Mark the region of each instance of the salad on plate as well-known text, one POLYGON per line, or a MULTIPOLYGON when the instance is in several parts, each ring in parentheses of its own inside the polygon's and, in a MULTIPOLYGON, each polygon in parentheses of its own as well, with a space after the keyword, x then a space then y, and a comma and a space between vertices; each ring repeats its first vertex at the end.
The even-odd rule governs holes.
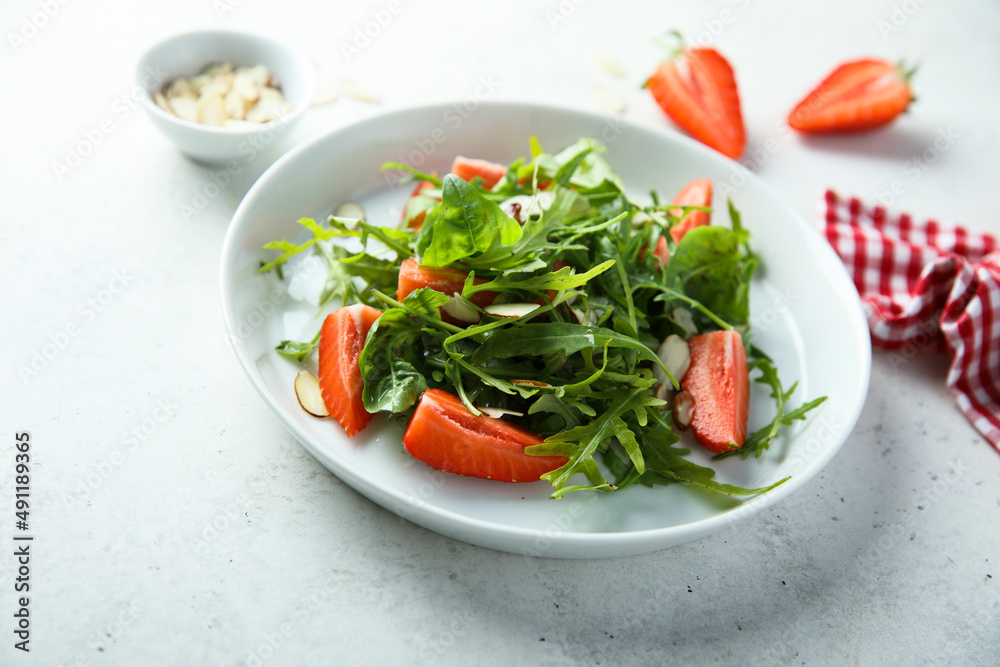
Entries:
POLYGON ((549 481, 555 498, 582 489, 613 493, 638 483, 649 486, 681 483, 728 495, 758 495, 786 481, 752 489, 716 482, 714 469, 690 462, 681 435, 690 428, 695 441, 720 457, 761 457, 779 433, 825 400, 824 396, 791 408, 795 385, 785 388, 771 359, 750 342, 749 284, 759 263, 736 208, 729 202, 729 226, 713 221, 711 180, 693 180, 668 203, 651 191, 648 204, 632 200, 595 139, 583 138, 557 153, 548 153, 531 137, 531 158, 504 165, 459 156, 444 177, 395 162, 383 166, 417 182, 395 227, 371 224, 359 204, 344 201, 325 222, 299 220, 310 236, 299 243, 282 239, 263 246, 273 254, 259 268, 282 279, 287 261, 306 252, 320 255, 329 271, 317 307, 323 318, 312 341, 280 341, 278 354, 317 371, 301 370, 293 386, 302 408, 318 417, 333 416, 349 437, 361 432, 378 412, 406 424, 402 445, 414 458, 445 472, 506 482, 549 481), (748 434, 750 379, 769 388, 775 412, 770 423, 748 434))

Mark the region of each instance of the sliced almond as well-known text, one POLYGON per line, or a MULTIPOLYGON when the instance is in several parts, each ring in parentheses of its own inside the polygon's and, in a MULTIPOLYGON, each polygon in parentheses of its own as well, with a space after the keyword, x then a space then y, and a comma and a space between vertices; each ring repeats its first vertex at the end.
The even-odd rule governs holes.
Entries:
POLYGON ((666 401, 666 403, 661 406, 661 411, 671 410, 673 401, 676 391, 671 384, 668 382, 657 385, 654 394, 656 398, 666 401))
POLYGON ((512 384, 519 386, 529 387, 546 388, 551 388, 553 385, 541 381, 524 379, 515 379, 511 380, 512 384))
POLYGON ((698 333, 691 311, 683 307, 675 307, 670 312, 670 316, 673 321, 685 331, 684 337, 687 338, 698 333))
POLYGON ((380 97, 356 81, 349 79, 341 79, 339 87, 339 92, 346 96, 361 101, 376 103, 381 101, 380 97))
POLYGON ((223 62, 219 63, 214 63, 207 66, 202 73, 208 77, 215 78, 229 74, 234 73, 234 64, 227 62, 223 62))
POLYGON ((484 307, 485 312, 495 317, 510 318, 519 318, 527 315, 541 307, 538 303, 506 303, 504 304, 494 304, 484 307))
POLYGON ((593 62, 599 67, 605 71, 615 76, 621 77, 625 75, 624 69, 621 66, 616 59, 609 54, 604 52, 598 52, 593 55, 593 62))
POLYGON ((685 430, 690 426, 692 419, 695 405, 692 395, 688 392, 682 390, 675 395, 673 399, 672 416, 675 424, 681 431, 685 430))
POLYGON ((339 96, 338 90, 321 90, 317 95, 312 104, 313 107, 318 107, 327 105, 335 101, 339 96))
POLYGON ((199 96, 200 96, 204 87, 210 84, 213 79, 214 78, 206 74, 198 74, 188 80, 190 84, 199 96))
POLYGON ((594 88, 594 99, 597 106, 602 109, 615 113, 621 113, 625 111, 627 107, 625 100, 616 92, 607 86, 599 85, 594 88))
POLYGON ((461 322, 472 323, 480 322, 480 314, 473 308, 463 301, 459 293, 455 293, 447 303, 441 307, 448 315, 461 322))
POLYGON ((364 208, 356 202, 348 200, 338 205, 333 214, 336 217, 348 218, 360 220, 366 220, 366 213, 364 208))
POLYGON ((230 119, 244 120, 251 105, 251 101, 247 99, 235 90, 232 90, 224 96, 224 109, 230 119))
POLYGON ((249 102, 253 102, 259 99, 261 89, 266 85, 266 78, 263 83, 255 73, 255 69, 249 68, 241 68, 235 73, 232 84, 232 92, 238 95, 249 102))
POLYGON ((486 407, 475 404, 473 405, 481 412, 493 418, 499 419, 506 415, 516 416, 520 417, 524 416, 525 413, 501 408, 490 407, 486 407))
POLYGON ((269 70, 263 64, 259 64, 253 67, 241 68, 236 71, 245 76, 257 88, 273 86, 273 78, 269 70))
POLYGON ((180 118, 194 123, 198 123, 198 102, 193 98, 185 97, 181 96, 170 99, 169 102, 172 112, 180 118))
POLYGON ((246 119, 257 122, 267 122, 275 119, 289 112, 291 108, 284 99, 280 91, 272 88, 262 88, 260 91, 259 99, 247 113, 246 119))
POLYGON ((166 95, 168 99, 173 99, 179 97, 187 97, 196 100, 199 95, 197 87, 192 84, 191 80, 183 77, 179 77, 172 82, 167 88, 166 95))
POLYGON ((168 100, 165 95, 161 92, 158 91, 154 93, 153 98, 154 102, 162 109, 168 113, 172 114, 174 113, 170 105, 168 100))
POLYGON ((215 126, 221 126, 227 118, 224 103, 223 95, 218 93, 202 94, 197 103, 197 118, 199 123, 215 126))
MULTIPOLYGON (((671 334, 662 342, 657 351, 657 355, 673 376, 679 382, 686 373, 690 365, 691 359, 689 344, 679 336, 671 334)), ((662 384, 672 384, 663 369, 658 365, 653 366, 653 376, 662 384)))
POLYGON ((294 382, 294 388, 297 400, 302 408, 308 413, 316 417, 328 417, 330 413, 325 406, 319 381, 313 374, 308 371, 302 370, 296 376, 294 382))

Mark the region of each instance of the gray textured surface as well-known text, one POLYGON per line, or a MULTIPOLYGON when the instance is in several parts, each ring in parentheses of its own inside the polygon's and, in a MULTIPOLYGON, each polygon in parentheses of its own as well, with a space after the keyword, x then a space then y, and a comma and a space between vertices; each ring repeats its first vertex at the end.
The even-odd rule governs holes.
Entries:
MULTIPOLYGON (((136 2, 66 4, 20 48, 0 48, 0 71, 7 90, 0 133, 0 268, 6 280, 0 346, 4 356, 1 539, 10 545, 11 433, 30 429, 34 444, 33 650, 29 656, 12 650, 11 558, 0 562, 0 664, 54 665, 555 664, 996 664, 1000 634, 1000 458, 965 422, 942 385, 947 361, 931 354, 901 363, 876 353, 869 399, 853 436, 818 478, 770 511, 693 544, 641 557, 587 562, 536 560, 466 546, 406 523, 354 493, 304 453, 268 411, 240 371, 223 332, 217 289, 218 255, 229 217, 268 159, 254 160, 196 215, 183 215, 212 172, 182 159, 138 112, 116 100, 130 91, 131 65, 144 47, 170 32, 204 26, 251 28, 294 39, 319 59, 325 80, 350 75, 382 95, 387 106, 471 95, 482 75, 500 81, 498 98, 545 99, 589 108, 595 84, 608 85, 628 101, 630 118, 667 125, 638 85, 660 56, 648 35, 675 26, 695 35, 729 10, 734 18, 715 41, 737 66, 756 171, 810 218, 818 189, 830 185, 870 197, 905 178, 900 206, 995 231, 1000 194, 995 186, 997 81, 999 9, 991 2, 703 3, 504 3, 477 10, 463 3, 411 2, 348 64, 339 48, 383 3, 328 9, 320 2, 242 2, 220 16, 221 3, 182 1, 153 13, 136 2), (863 138, 803 141, 779 133, 774 123, 837 60, 868 53, 923 60, 913 115, 887 131, 863 138), (105 117, 113 131, 61 181, 52 168, 105 117), (914 180, 903 166, 950 126, 959 135, 953 146, 914 180), (17 370, 71 323, 80 330, 33 377, 22 379, 17 370), (617 80, 589 63, 593 50, 613 52, 628 74, 617 80), (894 32, 879 24, 904 5, 919 9, 894 32), (117 270, 129 281, 117 294, 103 295, 117 270), (549 25, 562 6, 567 20, 549 25), (758 152, 774 137, 777 150, 758 152)), ((374 111, 370 106, 346 100, 312 111, 294 136, 299 140, 374 111)), ((2 23, 16 33, 41 5, 6 3, 2 23)))

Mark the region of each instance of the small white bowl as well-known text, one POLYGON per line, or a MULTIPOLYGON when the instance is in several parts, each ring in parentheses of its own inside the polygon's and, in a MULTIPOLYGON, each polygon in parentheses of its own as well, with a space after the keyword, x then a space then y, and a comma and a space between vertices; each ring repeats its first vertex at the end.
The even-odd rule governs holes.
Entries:
POLYGON ((315 99, 316 79, 314 68, 306 56, 294 48, 271 38, 244 32, 209 30, 181 34, 167 39, 150 48, 139 60, 136 71, 136 82, 145 93, 142 103, 153 122, 182 152, 195 160, 212 163, 221 163, 255 153, 263 143, 270 144, 292 129, 315 99), (263 64, 272 74, 292 110, 281 118, 249 128, 225 128, 189 122, 164 111, 153 100, 153 94, 179 76, 189 77, 201 72, 207 64, 229 61, 238 66, 263 64))

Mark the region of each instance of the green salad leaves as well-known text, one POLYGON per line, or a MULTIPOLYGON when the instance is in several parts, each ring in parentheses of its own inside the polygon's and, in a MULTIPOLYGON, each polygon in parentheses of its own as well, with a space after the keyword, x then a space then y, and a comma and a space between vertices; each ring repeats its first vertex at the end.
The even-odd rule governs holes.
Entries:
MULTIPOLYGON (((730 202, 730 224, 691 228, 676 244, 668 232, 688 210, 657 203, 642 205, 627 198, 621 180, 603 157, 604 146, 588 137, 552 155, 531 138, 532 159, 515 161, 492 189, 450 174, 441 179, 392 162, 385 166, 428 184, 406 204, 405 219, 424 216, 419 230, 332 217, 323 224, 309 218, 299 221, 312 236, 303 242, 276 241, 263 247, 280 252, 261 267, 261 273, 279 269, 300 253, 318 253, 329 271, 319 306, 364 303, 384 311, 368 335, 360 360, 365 409, 406 420, 425 390, 436 387, 458 395, 472 413, 481 414, 478 405, 517 411, 506 418, 546 439, 524 451, 532 455, 563 455, 568 462, 545 475, 557 497, 577 490, 617 491, 637 483, 649 486, 682 483, 729 496, 759 494, 774 487, 748 489, 716 482, 714 470, 689 461, 666 401, 658 397, 654 367, 663 370, 673 390, 680 385, 654 351, 668 335, 732 328, 743 334, 753 379, 769 388, 775 405, 774 421, 748 436, 744 448, 720 456, 761 457, 782 428, 804 418, 823 398, 788 409, 796 385, 785 390, 770 359, 750 344, 749 288, 758 261, 738 214, 730 202), (424 267, 445 267, 465 277, 459 293, 447 294, 425 287, 395 298, 401 264, 412 257, 424 267), (670 256, 666 264, 649 250, 665 242, 670 256), (462 322, 441 314, 455 308, 472 315, 462 322), (498 307, 518 303, 513 316, 500 316, 498 307), (490 307, 480 307, 482 293, 495 294, 490 307)), ((278 352, 300 362, 317 344, 282 340, 278 352)))

